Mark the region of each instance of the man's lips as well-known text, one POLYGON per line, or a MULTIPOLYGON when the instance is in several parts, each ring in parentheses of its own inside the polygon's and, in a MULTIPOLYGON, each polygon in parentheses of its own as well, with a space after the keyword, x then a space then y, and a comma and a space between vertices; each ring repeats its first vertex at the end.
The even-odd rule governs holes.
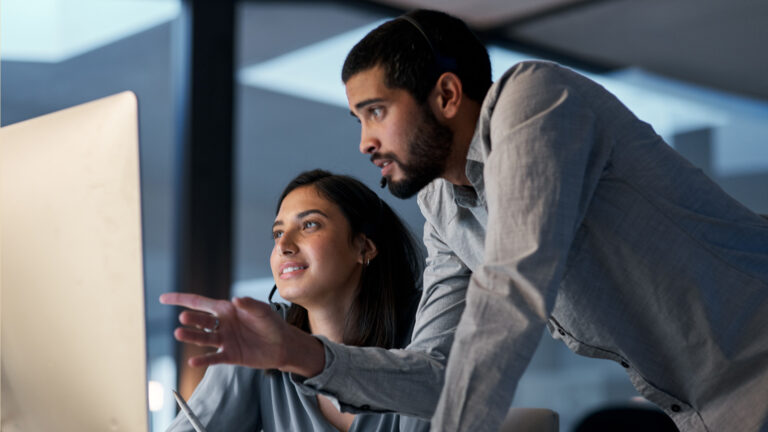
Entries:
POLYGON ((392 169, 394 168, 394 164, 393 161, 384 161, 386 162, 380 165, 381 170, 381 174, 384 178, 385 177, 391 174, 392 169))
POLYGON ((386 176, 390 174, 394 166, 395 160, 382 157, 372 157, 372 163, 382 170, 381 171, 382 176, 386 176))

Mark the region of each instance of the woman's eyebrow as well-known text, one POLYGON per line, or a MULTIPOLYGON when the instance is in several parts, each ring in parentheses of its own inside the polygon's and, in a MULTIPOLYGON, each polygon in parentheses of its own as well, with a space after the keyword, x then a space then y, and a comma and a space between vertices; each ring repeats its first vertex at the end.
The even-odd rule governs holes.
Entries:
MULTIPOLYGON (((318 214, 326 218, 328 218, 327 214, 326 214, 322 211, 318 209, 310 209, 301 212, 296 215, 296 219, 298 220, 302 219, 311 214, 318 214)), ((282 220, 277 220, 273 223, 272 228, 283 225, 283 224, 282 220)))
POLYGON ((318 209, 310 209, 305 211, 304 211, 297 214, 296 219, 302 219, 307 216, 311 214, 319 214, 327 219, 328 217, 325 213, 318 209))

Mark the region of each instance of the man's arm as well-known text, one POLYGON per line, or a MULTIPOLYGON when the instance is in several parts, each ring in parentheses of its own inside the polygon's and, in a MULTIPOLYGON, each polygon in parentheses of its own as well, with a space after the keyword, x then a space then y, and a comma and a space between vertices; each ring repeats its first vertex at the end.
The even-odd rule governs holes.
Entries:
POLYGON ((484 169, 484 176, 489 216, 486 235, 484 263, 472 276, 467 295, 467 307, 459 325, 446 372, 445 386, 432 423, 432 431, 496 431, 510 406, 519 379, 529 362, 552 310, 570 246, 604 166, 608 153, 594 146, 595 116, 576 89, 570 87, 571 73, 552 65, 529 65, 518 66, 503 86, 488 124, 491 144, 484 169))
POLYGON ((305 391, 321 393, 338 399, 343 411, 355 412, 366 411, 390 411, 427 418, 433 414, 442 387, 444 370, 456 327, 464 307, 466 290, 471 272, 442 241, 428 221, 424 229, 424 240, 428 253, 427 263, 424 274, 424 288, 418 310, 411 343, 404 349, 389 350, 371 347, 352 347, 334 343, 322 339, 325 349, 325 368, 320 374, 308 379, 293 374, 292 379, 305 391))

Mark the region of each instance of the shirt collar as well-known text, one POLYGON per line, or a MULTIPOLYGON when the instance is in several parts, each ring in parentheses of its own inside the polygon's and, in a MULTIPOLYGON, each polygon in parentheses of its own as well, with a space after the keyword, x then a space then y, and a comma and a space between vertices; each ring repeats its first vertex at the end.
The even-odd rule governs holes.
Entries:
POLYGON ((485 192, 483 175, 484 163, 484 159, 482 149, 482 140, 480 130, 480 122, 479 120, 468 150, 465 171, 467 177, 473 187, 453 185, 454 199, 457 204, 463 207, 468 207, 485 206, 485 192))

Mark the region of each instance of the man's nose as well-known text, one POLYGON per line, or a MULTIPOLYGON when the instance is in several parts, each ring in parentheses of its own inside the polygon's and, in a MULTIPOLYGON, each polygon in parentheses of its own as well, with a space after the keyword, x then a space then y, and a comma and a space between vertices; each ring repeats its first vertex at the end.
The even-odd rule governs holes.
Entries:
POLYGON ((378 151, 380 147, 380 143, 378 139, 363 130, 361 133, 361 138, 360 145, 359 149, 362 154, 372 154, 378 151))

